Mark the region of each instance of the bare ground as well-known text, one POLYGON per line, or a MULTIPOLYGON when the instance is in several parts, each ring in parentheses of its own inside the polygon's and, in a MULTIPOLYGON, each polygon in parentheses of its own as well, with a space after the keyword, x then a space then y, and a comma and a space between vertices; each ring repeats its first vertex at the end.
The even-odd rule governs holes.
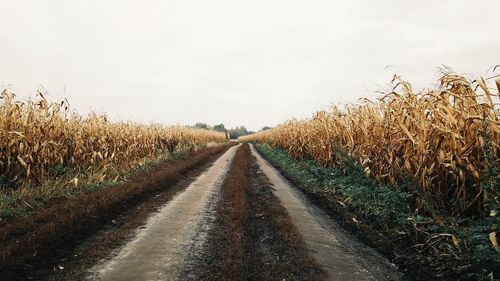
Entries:
POLYGON ((0 280, 84 280, 298 280, 400 280, 401 274, 385 258, 344 231, 327 215, 311 203, 248 145, 234 146, 222 155, 226 148, 209 148, 186 159, 166 164, 119 187, 99 190, 74 199, 56 203, 52 206, 18 222, 11 222, 0 230, 1 241, 0 280))
POLYGON ((276 195, 287 210, 296 226, 303 237, 307 247, 327 272, 330 280, 400 280, 402 275, 395 266, 379 253, 362 243, 355 237, 345 231, 322 211, 309 202, 301 192, 290 183, 273 167, 252 148, 252 152, 255 156, 259 165, 274 186, 276 195))
POLYGON ((177 280, 179 270, 183 267, 186 254, 191 250, 196 251, 196 243, 203 238, 205 220, 203 215, 207 213, 215 201, 210 199, 222 182, 234 155, 236 147, 232 147, 222 156, 205 172, 201 175, 180 194, 159 210, 159 212, 150 217, 144 228, 139 229, 134 238, 121 248, 117 255, 96 268, 94 278, 98 280, 177 280))
POLYGON ((138 176, 129 182, 116 186, 87 193, 75 198, 57 201, 47 207, 38 210, 30 216, 6 222, 0 227, 0 280, 41 280, 45 279, 68 280, 78 279, 79 273, 93 261, 120 243, 130 230, 138 226, 146 214, 154 208, 155 204, 169 199, 177 192, 183 189, 182 184, 227 149, 227 147, 213 147, 198 151, 186 159, 168 161, 149 172, 138 176))
POLYGON ((281 205, 277 197, 273 195, 272 187, 266 177, 260 170, 250 152, 249 146, 246 144, 237 151, 235 158, 222 187, 220 203, 216 211, 216 218, 214 226, 208 233, 208 238, 201 252, 194 256, 191 266, 184 268, 184 274, 180 280, 281 280, 325 280, 325 273, 314 259, 310 255, 299 233, 286 211, 281 205))

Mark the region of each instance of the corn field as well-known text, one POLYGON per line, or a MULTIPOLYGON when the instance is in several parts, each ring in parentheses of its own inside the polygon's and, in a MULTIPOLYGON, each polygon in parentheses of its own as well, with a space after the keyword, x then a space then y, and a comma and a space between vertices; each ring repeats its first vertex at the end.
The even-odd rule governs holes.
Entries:
POLYGON ((395 185, 404 178, 410 178, 414 185, 412 192, 419 197, 418 208, 423 208, 425 204, 459 213, 470 212, 474 213, 487 211, 487 204, 493 202, 498 205, 499 196, 498 175, 500 135, 499 110, 498 102, 500 87, 500 80, 496 80, 496 89, 488 87, 484 79, 469 80, 456 74, 445 73, 440 80, 440 86, 434 90, 415 92, 410 84, 395 76, 393 90, 383 96, 376 102, 365 100, 359 104, 346 106, 342 108, 334 106, 329 110, 317 112, 308 120, 291 120, 272 129, 242 138, 242 140, 264 142, 287 149, 291 156, 301 158, 307 155, 325 166, 335 166, 337 162, 336 150, 340 148, 347 151, 356 161, 363 165, 366 173, 371 175, 381 182, 395 185))
POLYGON ((121 167, 136 164, 146 157, 150 157, 163 152, 173 152, 177 146, 200 145, 212 142, 226 142, 226 134, 213 131, 181 127, 164 127, 156 125, 144 125, 133 123, 110 123, 105 115, 91 114, 87 117, 83 117, 70 110, 67 100, 56 103, 51 103, 39 92, 36 98, 25 101, 16 100, 15 95, 5 90, 0 96, 0 183, 14 189, 22 185, 41 183, 47 178, 55 175, 60 168, 69 168, 77 173, 84 173, 96 168, 103 169, 107 166, 114 165, 121 167))

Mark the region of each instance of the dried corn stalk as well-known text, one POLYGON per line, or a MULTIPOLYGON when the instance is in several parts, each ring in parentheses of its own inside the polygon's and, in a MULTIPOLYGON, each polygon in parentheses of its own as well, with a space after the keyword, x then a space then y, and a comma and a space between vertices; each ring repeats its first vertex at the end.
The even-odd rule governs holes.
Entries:
POLYGON ((396 85, 393 91, 384 95, 377 103, 366 101, 357 105, 349 105, 342 109, 335 106, 330 110, 317 112, 312 118, 300 121, 292 120, 272 129, 242 138, 242 140, 265 142, 287 149, 292 157, 302 157, 307 154, 326 167, 336 165, 334 146, 346 148, 366 169, 365 170, 383 182, 394 184, 407 174, 413 179, 415 188, 414 192, 419 194, 421 203, 426 202, 458 212, 481 209, 485 199, 499 194, 489 194, 483 189, 485 165, 485 151, 492 153, 497 165, 499 160, 500 128, 498 104, 500 81, 496 81, 497 91, 490 90, 483 79, 470 82, 463 77, 452 73, 446 73, 440 80, 440 86, 437 90, 415 93, 407 82, 401 81, 397 76, 393 81, 396 85), (491 147, 485 150, 486 138, 491 147))
POLYGON ((84 118, 69 110, 67 101, 56 103, 49 103, 40 91, 35 100, 31 99, 25 102, 17 100, 13 94, 6 90, 0 95, 0 183, 7 184, 14 187, 24 184, 39 183, 48 177, 55 175, 62 169, 69 168, 77 172, 83 172, 92 167, 114 164, 118 166, 138 161, 143 158, 152 156, 164 151, 172 151, 179 145, 192 145, 226 141, 225 133, 182 127, 165 127, 154 125, 144 125, 133 123, 110 123, 105 115, 92 114, 84 118))

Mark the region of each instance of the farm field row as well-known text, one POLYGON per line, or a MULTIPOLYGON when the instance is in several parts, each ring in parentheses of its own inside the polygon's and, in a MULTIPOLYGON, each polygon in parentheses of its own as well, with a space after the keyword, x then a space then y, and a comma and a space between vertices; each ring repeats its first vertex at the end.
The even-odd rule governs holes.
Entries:
POLYGON ((81 116, 69 109, 67 101, 49 102, 40 92, 34 100, 20 100, 5 90, 0 101, 0 280, 7 280, 323 280, 496 280, 500 274, 500 251, 498 245, 500 198, 500 140, 499 101, 500 81, 471 80, 446 72, 435 89, 415 93, 410 84, 395 76, 393 89, 378 99, 317 112, 310 119, 289 121, 275 127, 229 141, 225 132, 189 127, 168 127, 127 122, 112 122, 104 115, 81 116))
POLYGON ((383 257, 337 227, 323 214, 309 211, 310 202, 303 198, 247 144, 236 146, 222 146, 206 149, 188 159, 162 165, 120 186, 97 190, 39 211, 31 218, 9 223, 1 229, 2 245, 2 259, 0 265, 2 280, 129 280, 337 280, 342 277, 351 280, 398 280, 403 275, 383 257), (282 197, 285 193, 292 201, 285 203, 282 197), (297 214, 308 221, 297 220, 297 214))
POLYGON ((58 198, 77 196, 82 192, 112 185, 126 180, 129 176, 174 158, 180 157, 205 146, 227 142, 226 133, 178 126, 168 127, 157 125, 146 125, 130 122, 110 122, 105 114, 100 115, 93 113, 84 117, 71 110, 67 100, 52 103, 39 92, 35 99, 21 100, 8 91, 4 91, 0 97, 0 218, 5 219, 25 213, 58 198))
POLYGON ((486 81, 481 78, 470 80, 452 73, 444 73, 437 88, 418 92, 408 83, 395 76, 392 89, 375 101, 367 101, 317 112, 311 118, 303 120, 291 120, 273 128, 240 138, 241 141, 252 142, 298 186, 328 209, 349 228, 377 247, 410 268, 430 268, 420 276, 453 276, 458 279, 500 277, 500 253, 498 244, 500 200, 500 111, 499 102, 500 80, 486 81))

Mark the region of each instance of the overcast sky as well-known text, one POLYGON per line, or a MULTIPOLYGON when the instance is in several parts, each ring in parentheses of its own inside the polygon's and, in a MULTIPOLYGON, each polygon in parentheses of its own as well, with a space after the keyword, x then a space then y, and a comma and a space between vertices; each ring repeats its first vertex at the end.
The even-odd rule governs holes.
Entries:
POLYGON ((420 88, 433 86, 438 67, 443 64, 454 68, 457 72, 492 76, 491 67, 500 63, 500 1, 423 0, 419 1, 320 1, 262 0, 140 1, 0 0, 0 82, 13 88, 19 96, 26 97, 34 94, 39 85, 43 85, 52 99, 67 97, 74 109, 84 115, 90 111, 107 112, 115 120, 130 120, 168 124, 223 123, 228 127, 244 125, 253 130, 274 125, 293 117, 302 118, 332 104, 355 101, 362 97, 377 97, 373 91, 382 88, 397 72, 420 88))

